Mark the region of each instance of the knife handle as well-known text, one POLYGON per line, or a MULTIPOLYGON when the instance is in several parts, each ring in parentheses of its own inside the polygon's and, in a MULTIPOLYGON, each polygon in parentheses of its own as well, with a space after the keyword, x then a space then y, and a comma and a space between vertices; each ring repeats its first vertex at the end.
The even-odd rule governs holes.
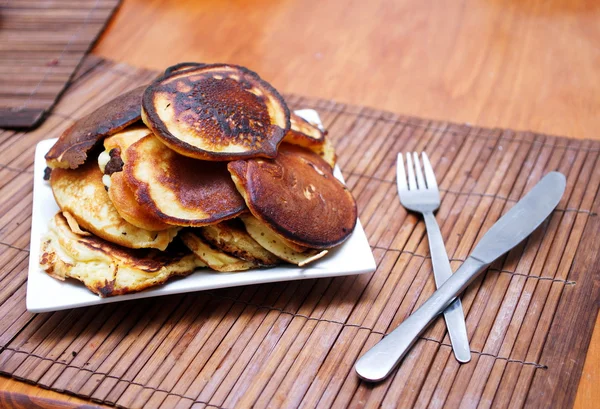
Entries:
POLYGON ((428 300, 394 330, 373 347, 356 362, 355 369, 362 380, 375 382, 384 379, 393 370, 422 333, 428 326, 488 265, 470 256, 458 270, 439 287, 428 300))

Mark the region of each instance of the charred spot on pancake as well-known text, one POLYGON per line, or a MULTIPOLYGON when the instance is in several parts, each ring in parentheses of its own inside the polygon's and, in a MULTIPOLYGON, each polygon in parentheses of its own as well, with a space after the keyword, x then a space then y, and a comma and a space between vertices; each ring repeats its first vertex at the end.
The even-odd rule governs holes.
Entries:
POLYGON ((229 78, 218 80, 214 78, 208 78, 200 83, 192 84, 186 79, 182 80, 178 88, 191 87, 190 95, 185 98, 177 98, 174 102, 176 113, 185 115, 194 109, 198 115, 184 116, 196 132, 204 131, 205 135, 210 138, 210 143, 220 147, 228 144, 230 139, 237 139, 244 145, 250 147, 254 145, 260 148, 263 137, 267 132, 269 121, 264 102, 260 97, 240 89, 237 81, 229 78))
POLYGON ((105 280, 103 285, 98 285, 95 292, 100 293, 98 294, 102 297, 107 297, 111 295, 114 291, 115 287, 115 280, 110 280, 112 281, 105 280))
POLYGON ((124 163, 121 157, 121 150, 118 148, 114 148, 109 151, 110 160, 106 163, 104 174, 111 175, 116 172, 121 172, 124 165, 124 163))
POLYGON ((69 168, 74 169, 83 164, 88 156, 88 152, 100 141, 107 136, 114 133, 139 120, 141 116, 141 99, 146 86, 141 86, 121 95, 113 100, 100 107, 91 113, 78 120, 61 135, 57 141, 45 156, 48 165, 52 168, 69 168))
POLYGON ((47 166, 44 170, 43 180, 48 181, 50 180, 51 173, 52 169, 51 168, 47 166))
POLYGON ((339 244, 349 237, 356 223, 357 214, 356 205, 349 191, 334 176, 328 164, 316 154, 308 150, 288 144, 281 144, 277 158, 271 160, 253 159, 233 161, 228 164, 228 168, 237 187, 244 198, 251 213, 282 238, 298 245, 316 249, 326 249, 339 244))
POLYGON ((273 87, 260 78, 257 74, 242 67, 229 65, 215 64, 186 69, 161 78, 150 85, 144 94, 142 103, 143 109, 142 118, 149 128, 169 147, 183 155, 204 160, 230 160, 254 156, 272 157, 276 156, 278 145, 290 127, 289 110, 283 99, 273 87))

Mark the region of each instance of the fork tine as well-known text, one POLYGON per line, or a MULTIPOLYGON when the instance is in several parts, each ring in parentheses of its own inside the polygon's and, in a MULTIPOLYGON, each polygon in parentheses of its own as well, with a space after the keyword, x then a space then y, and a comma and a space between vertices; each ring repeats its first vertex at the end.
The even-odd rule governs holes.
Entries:
POLYGON ((415 190, 418 188, 417 187, 414 170, 413 163, 410 153, 406 153, 407 164, 408 182, 410 191, 411 190, 415 190))
POLYGON ((435 174, 428 158, 427 154, 423 151, 422 156, 423 166, 427 183, 428 188, 431 189, 438 189, 438 186, 436 181, 435 174))
POLYGON ((399 191, 406 190, 408 190, 407 180, 406 178, 404 162, 402 153, 398 153, 397 160, 397 187, 399 191))
POLYGON ((416 173, 418 188, 421 189, 426 189, 425 181, 423 175, 419 158, 417 153, 413 151, 413 156, 415 165, 415 169, 416 173))

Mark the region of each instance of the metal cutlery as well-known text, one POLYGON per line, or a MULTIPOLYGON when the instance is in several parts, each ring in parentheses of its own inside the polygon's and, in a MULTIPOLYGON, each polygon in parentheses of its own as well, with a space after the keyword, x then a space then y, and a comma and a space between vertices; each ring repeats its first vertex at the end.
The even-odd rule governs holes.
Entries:
POLYGON ((385 337, 358 360, 355 367, 359 377, 367 381, 379 381, 387 377, 430 323, 491 263, 517 245, 528 236, 550 215, 561 199, 566 186, 566 179, 561 173, 551 172, 545 176, 517 203, 488 230, 462 265, 429 299, 393 331, 385 337))
MULTIPOLYGON (((425 222, 429 245, 436 287, 438 288, 452 275, 452 271, 439 226, 433 213, 440 207, 440 195, 434 172, 427 155, 423 151, 422 156, 423 170, 417 153, 406 153, 406 169, 405 167, 402 153, 398 153, 397 164, 397 188, 401 203, 405 208, 422 214, 425 222)), ((470 361, 471 356, 464 314, 460 299, 456 298, 444 311, 444 317, 455 357, 460 362, 465 363, 470 361)))

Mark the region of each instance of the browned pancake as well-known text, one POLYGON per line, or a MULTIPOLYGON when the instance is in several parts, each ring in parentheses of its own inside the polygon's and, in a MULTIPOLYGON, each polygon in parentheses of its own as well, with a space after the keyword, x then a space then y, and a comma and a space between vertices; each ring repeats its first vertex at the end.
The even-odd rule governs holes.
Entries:
POLYGON ((277 158, 271 160, 259 158, 229 162, 228 168, 238 189, 243 196, 252 214, 285 239, 302 246, 320 249, 330 248, 344 241, 352 232, 356 223, 357 215, 356 205, 351 194, 334 176, 328 164, 315 153, 302 148, 287 144, 281 144, 277 158))
POLYGON ((179 72, 185 70, 202 67, 207 65, 208 64, 193 62, 182 62, 169 67, 164 72, 165 76, 167 76, 175 72, 179 72))
POLYGON ((314 145, 319 145, 323 143, 325 138, 324 132, 301 117, 292 112, 290 118, 291 126, 283 142, 289 142, 288 139, 299 142, 296 144, 307 147, 314 145))
POLYGON ((59 213, 49 223, 49 232, 42 238, 40 257, 40 265, 49 275, 60 280, 71 278, 81 281, 93 292, 102 297, 106 297, 135 292, 163 283, 173 276, 181 276, 190 274, 197 268, 206 265, 181 243, 172 243, 166 251, 128 249, 106 241, 92 235, 81 236, 72 232, 63 214, 59 213))
POLYGON ((113 149, 118 149, 123 152, 132 144, 136 142, 143 137, 152 133, 147 127, 142 124, 137 124, 129 127, 105 139, 103 144, 106 151, 109 151, 113 149))
POLYGON ((134 125, 126 128, 105 139, 103 143, 105 150, 101 152, 98 158, 98 163, 101 171, 104 175, 105 186, 109 187, 111 185, 105 181, 111 174, 121 171, 125 160, 125 153, 128 147, 135 142, 145 136, 151 134, 150 130, 143 125, 134 125))
POLYGON ((75 222, 86 230, 108 241, 132 248, 155 248, 164 250, 177 234, 178 228, 172 226, 166 230, 156 231, 149 231, 135 226, 128 222, 118 213, 109 197, 102 180, 102 174, 97 164, 92 161, 88 162, 76 169, 54 169, 50 178, 50 184, 56 202, 62 211, 70 214, 75 222))
POLYGON ((156 248, 163 251, 176 235, 179 229, 173 226, 167 229, 159 231, 149 231, 133 225, 126 221, 117 211, 109 197, 102 180, 102 174, 96 161, 89 161, 76 169, 54 169, 51 175, 50 184, 57 204, 63 212, 68 212, 77 224, 86 230, 108 241, 130 248, 156 248))
POLYGON ((215 224, 202 227, 198 229, 195 233, 200 236, 207 242, 215 248, 240 259, 251 261, 259 265, 266 266, 272 266, 278 264, 280 260, 277 256, 267 250, 250 236, 241 220, 237 219, 228 220, 215 224))
POLYGON ((321 131, 319 128, 302 118, 292 112, 290 117, 291 127, 289 131, 285 135, 283 142, 304 147, 311 150, 325 160, 333 170, 337 158, 336 157, 335 150, 329 139, 325 137, 325 132, 321 131))
POLYGON ((99 159, 100 170, 104 172, 103 181, 108 190, 109 197, 117 211, 122 218, 133 225, 146 230, 153 231, 158 231, 170 228, 171 226, 161 221, 153 212, 147 211, 145 207, 139 205, 136 200, 129 186, 126 182, 122 170, 124 163, 127 159, 126 154, 128 147, 143 137, 152 134, 150 130, 144 126, 132 126, 109 137, 104 140, 105 151, 100 154, 99 159))
POLYGON ((139 205, 136 200, 134 195, 129 186, 125 181, 124 172, 115 172, 110 177, 110 187, 108 191, 109 197, 121 217, 133 225, 149 231, 161 231, 173 227, 165 223, 152 212, 147 211, 145 207, 139 205))
POLYGON ((190 229, 181 233, 181 239, 186 246, 205 264, 213 270, 223 272, 230 272, 243 271, 258 267, 261 265, 253 261, 245 260, 231 255, 213 246, 197 234, 194 229, 190 229))
POLYGON ((330 139, 331 138, 326 137, 323 144, 319 147, 315 147, 309 148, 314 152, 318 154, 325 162, 329 164, 332 169, 334 168, 337 161, 337 154, 335 153, 335 149, 330 139))
POLYGON ((139 120, 141 113, 141 99, 146 86, 140 86, 118 97, 102 106, 86 116, 78 120, 61 135, 58 140, 45 156, 48 166, 52 168, 69 168, 74 169, 84 163, 87 157, 87 153, 103 138, 114 133, 139 120))
POLYGON ((164 250, 177 234, 178 228, 172 226, 166 230, 156 231, 149 231, 133 225, 121 217, 110 199, 102 181, 102 174, 97 164, 92 161, 88 162, 76 169, 54 169, 50 178, 50 184, 56 202, 62 211, 70 214, 75 222, 86 230, 108 241, 132 248, 155 248, 164 250))
POLYGON ((201 226, 232 218, 245 211, 246 207, 243 199, 238 192, 228 173, 225 163, 201 161, 180 155, 167 147, 156 137, 150 135, 141 139, 127 149, 127 159, 123 169, 127 182, 139 204, 154 214, 165 223, 180 226, 201 226))
POLYGON ((239 217, 243 222, 248 235, 256 241, 261 246, 269 252, 290 263, 302 266, 306 265, 322 257, 327 254, 328 250, 323 250, 307 249, 306 247, 296 248, 296 245, 282 238, 265 224, 250 214, 245 214, 239 217))
POLYGON ((151 130, 169 147, 183 155, 199 159, 215 161, 230 160, 260 156, 265 157, 274 157, 277 153, 277 148, 290 126, 290 113, 284 100, 274 88, 253 72, 239 66, 215 64, 185 70, 161 77, 149 86, 144 94, 142 104, 142 119, 151 130))

